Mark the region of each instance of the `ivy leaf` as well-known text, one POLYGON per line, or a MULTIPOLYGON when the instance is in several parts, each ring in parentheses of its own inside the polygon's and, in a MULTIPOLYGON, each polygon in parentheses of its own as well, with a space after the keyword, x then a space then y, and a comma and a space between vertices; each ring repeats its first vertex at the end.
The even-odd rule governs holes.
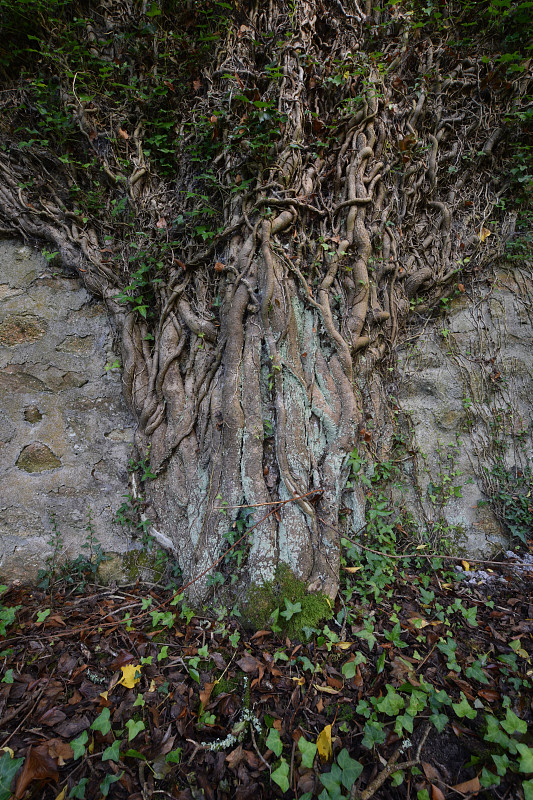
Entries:
POLYGON ((524 800, 533 800, 533 780, 530 780, 522 782, 522 787, 524 794, 524 800))
POLYGON ((293 603, 287 599, 284 600, 286 608, 284 611, 281 611, 281 616, 286 617, 287 621, 291 619, 294 615, 302 611, 302 607, 300 602, 293 603))
POLYGON ((84 755, 86 748, 85 746, 88 741, 88 735, 87 731, 83 731, 80 736, 70 742, 71 747, 73 752, 73 760, 75 761, 84 755))
POLYGON ((354 678, 357 670, 357 666, 362 663, 366 663, 367 659, 362 653, 358 651, 353 659, 345 663, 342 668, 342 674, 348 679, 354 678))
POLYGON ((491 772, 484 767, 483 767, 481 775, 479 779, 480 783, 483 788, 489 788, 493 786, 497 786, 500 784, 501 778, 497 775, 491 772))
POLYGON ((496 766, 497 771, 499 775, 503 777, 506 773, 510 763, 508 756, 505 754, 502 755, 492 754, 492 758, 496 766))
POLYGON ((121 740, 116 739, 111 746, 109 746, 103 751, 102 756, 102 761, 109 760, 116 762, 119 762, 120 758, 120 748, 121 740))
POLYGON ((344 748, 337 757, 337 762, 342 770, 342 783, 347 790, 350 790, 361 773, 364 767, 356 760, 351 757, 346 749, 344 748))
POLYGON ((382 744, 386 738, 386 730, 383 723, 372 720, 370 720, 365 724, 364 731, 364 736, 362 741, 362 745, 370 750, 375 744, 382 744))
POLYGON ((390 684, 387 684, 387 695, 376 703, 376 707, 378 710, 390 716, 394 717, 398 715, 399 711, 405 707, 405 701, 395 690, 390 684))
POLYGON ((337 764, 333 764, 330 772, 321 774, 319 777, 321 782, 328 793, 328 797, 334 800, 341 800, 342 797, 340 788, 342 776, 342 772, 337 764))
POLYGON ((454 710, 458 717, 462 718, 466 717, 469 719, 474 719, 477 715, 477 711, 473 708, 469 704, 467 699, 463 692, 461 692, 461 701, 458 703, 453 703, 452 705, 454 710))
POLYGON ((466 668, 465 673, 468 678, 476 680, 484 684, 489 684, 489 681, 482 669, 481 668, 480 663, 477 659, 471 666, 466 668))
POLYGON ((395 727, 394 729, 396 734, 401 737, 403 734, 403 730, 405 730, 409 733, 413 733, 414 720, 414 716, 407 713, 402 715, 398 715, 396 718, 395 727))
POLYGON ((267 747, 278 757, 282 754, 283 746, 280 736, 279 732, 276 728, 271 728, 268 736, 266 742, 267 747))
POLYGON ((316 743, 308 742, 302 735, 298 741, 298 747, 302 755, 302 765, 306 768, 312 768, 314 760, 317 751, 317 747, 316 743))
POLYGON ((109 793, 110 786, 114 783, 120 780, 124 773, 125 772, 121 772, 120 775, 116 775, 110 774, 106 775, 104 779, 100 784, 100 790, 103 796, 107 797, 109 793))
POLYGON ((440 733, 444 730, 448 722, 448 718, 447 715, 440 713, 433 713, 429 718, 430 722, 435 726, 436 730, 440 733))
POLYGON ((533 773, 533 751, 526 744, 521 742, 517 742, 516 745, 517 749, 520 754, 519 767, 519 771, 523 773, 533 773))
POLYGON ((89 781, 89 778, 84 778, 79 781, 79 783, 72 788, 70 792, 69 797, 78 800, 84 800, 85 796, 85 789, 89 781))
POLYGON ((519 718, 511 709, 507 708, 506 711, 506 719, 500 722, 502 727, 509 735, 513 735, 516 732, 522 734, 527 732, 527 723, 519 718))
POLYGON ((271 773, 271 778, 280 788, 284 792, 288 791, 289 787, 289 766, 285 759, 281 757, 281 762, 278 768, 271 773))
POLYGON ((141 731, 145 729, 145 724, 142 720, 136 721, 130 719, 126 722, 126 726, 128 729, 128 741, 132 741, 141 731))
POLYGON ((10 787, 14 777, 19 768, 25 759, 19 758, 12 758, 9 752, 5 751, 0 759, 0 800, 9 800, 12 796, 10 787))
POLYGON ((486 715, 485 718, 487 725, 487 731, 484 736, 484 741, 495 743, 513 754, 516 753, 516 743, 506 735, 501 729, 499 721, 493 715, 486 715))
POLYGON ((91 730, 100 731, 104 737, 111 730, 110 715, 110 709, 105 706, 100 714, 93 722, 90 726, 91 730))

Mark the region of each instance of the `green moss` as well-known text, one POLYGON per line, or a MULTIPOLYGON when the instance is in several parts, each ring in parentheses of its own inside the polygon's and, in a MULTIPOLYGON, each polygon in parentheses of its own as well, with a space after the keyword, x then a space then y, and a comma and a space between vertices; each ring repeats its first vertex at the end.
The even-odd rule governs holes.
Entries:
POLYGON ((292 639, 304 639, 304 627, 317 628, 323 620, 329 619, 332 615, 332 609, 329 599, 323 594, 312 594, 307 591, 305 583, 297 578, 286 564, 280 563, 276 569, 275 576, 273 580, 259 586, 252 586, 248 592, 243 613, 245 619, 254 629, 261 629, 271 626, 276 609, 283 612, 286 608, 285 599, 293 604, 300 603, 301 611, 295 614, 288 620, 279 614, 277 622, 287 636, 292 639))
POLYGON ((128 581, 133 582, 137 580, 150 580, 156 582, 162 578, 165 570, 165 565, 162 561, 156 548, 149 552, 144 549, 142 550, 132 550, 122 555, 123 569, 128 581))

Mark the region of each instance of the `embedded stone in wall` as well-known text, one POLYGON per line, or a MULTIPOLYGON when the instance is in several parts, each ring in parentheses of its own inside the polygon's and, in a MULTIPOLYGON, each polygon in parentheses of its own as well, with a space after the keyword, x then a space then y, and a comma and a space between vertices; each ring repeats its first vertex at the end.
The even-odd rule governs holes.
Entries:
POLYGON ((122 529, 115 521, 115 512, 129 492, 127 468, 135 425, 122 397, 120 370, 108 368, 118 359, 114 349, 114 336, 104 306, 89 296, 79 279, 51 267, 38 251, 14 241, 0 241, 0 574, 4 580, 32 580, 45 565, 55 525, 64 542, 61 557, 77 558, 86 539, 89 520, 104 551, 121 552, 129 546, 122 529))
POLYGON ((57 458, 50 448, 46 445, 39 442, 35 442, 24 447, 16 462, 16 466, 20 469, 28 473, 39 472, 55 469, 61 466, 61 460, 57 458))
POLYGON ((32 315, 21 315, 8 316, 0 326, 0 345, 11 347, 36 341, 45 335, 46 327, 44 321, 32 315))

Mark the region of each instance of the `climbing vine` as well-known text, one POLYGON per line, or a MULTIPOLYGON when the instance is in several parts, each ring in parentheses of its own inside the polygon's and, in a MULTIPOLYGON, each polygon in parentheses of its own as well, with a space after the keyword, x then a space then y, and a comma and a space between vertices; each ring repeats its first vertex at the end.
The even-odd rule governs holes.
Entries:
MULTIPOLYGON (((240 582, 272 579, 278 561, 285 562, 314 589, 336 594, 339 568, 339 507, 349 505, 353 519, 361 518, 366 497, 360 484, 345 492, 351 469, 349 458, 357 441, 373 457, 387 454, 394 423, 380 366, 390 363, 398 337, 449 301, 460 282, 479 272, 521 230, 528 211, 516 206, 516 188, 530 186, 531 73, 527 65, 532 33, 525 3, 452 3, 443 8, 417 2, 377 3, 300 0, 294 3, 163 2, 30 0, 15 3, 1 0, 3 47, 0 53, 3 115, 0 125, 0 217, 5 230, 43 241, 105 301, 121 338, 124 391, 138 420, 138 451, 150 450, 153 479, 146 487, 147 512, 155 528, 175 542, 186 579, 198 575, 223 552, 229 522, 220 512, 220 496, 238 519, 238 507, 297 498, 259 525, 240 582)), ((207 589, 205 578, 193 586, 198 595, 207 589)))

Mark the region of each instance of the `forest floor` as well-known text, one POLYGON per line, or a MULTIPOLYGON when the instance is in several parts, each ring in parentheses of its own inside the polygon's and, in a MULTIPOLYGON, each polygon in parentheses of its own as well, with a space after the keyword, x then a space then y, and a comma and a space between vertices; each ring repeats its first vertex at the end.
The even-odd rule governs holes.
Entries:
MULTIPOLYGON (((477 797, 532 799, 533 795, 532 573, 509 558, 489 573, 446 571, 425 560, 392 563, 387 580, 364 596, 353 585, 339 594, 330 620, 309 634, 307 643, 288 638, 276 624, 252 634, 231 614, 198 614, 170 590, 144 584, 118 588, 58 586, 45 592, 18 585, 8 586, 1 597, 5 634, 0 639, 0 800, 88 798, 247 800, 276 797, 329 800, 382 798, 428 800, 477 797)), ((285 603, 286 619, 298 613, 291 601, 285 603)), ((360 568, 347 568, 350 581, 360 568)))

